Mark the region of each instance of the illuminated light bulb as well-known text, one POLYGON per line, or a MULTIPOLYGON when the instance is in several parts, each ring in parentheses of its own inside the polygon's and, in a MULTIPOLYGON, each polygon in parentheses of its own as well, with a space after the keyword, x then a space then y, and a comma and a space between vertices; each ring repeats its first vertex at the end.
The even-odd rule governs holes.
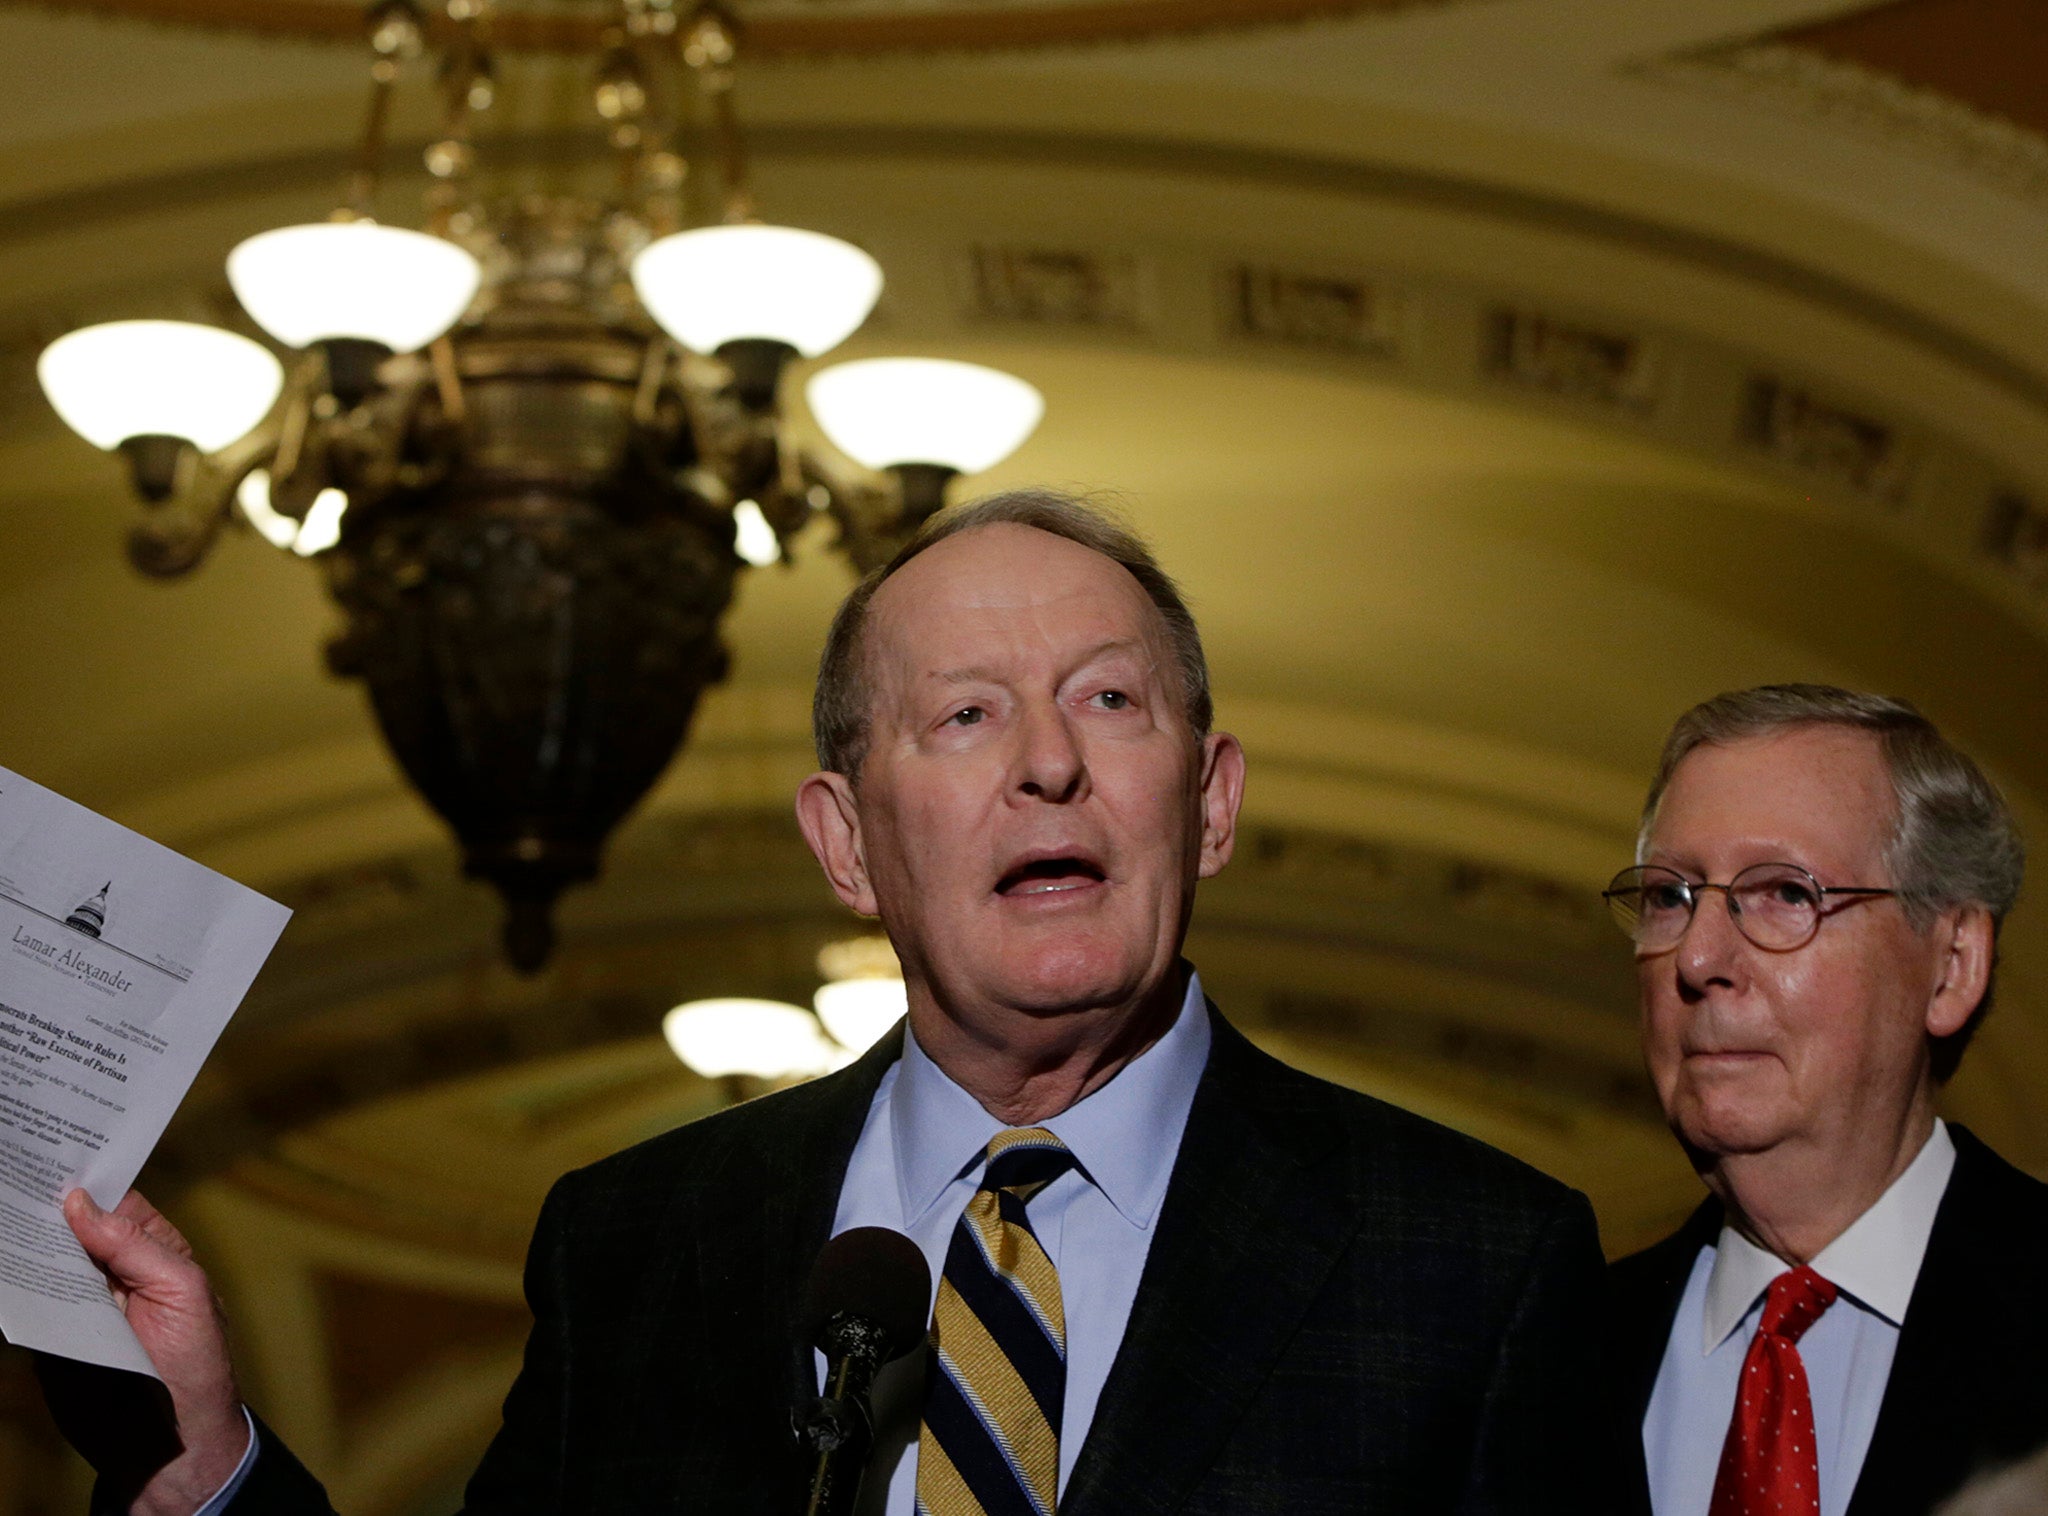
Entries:
POLYGON ((292 544, 292 549, 298 556, 309 557, 334 546, 340 541, 342 517, 348 505, 348 497, 341 490, 330 487, 320 491, 309 508, 292 544))
POLYGON ((912 358, 876 358, 835 365, 814 375, 805 390, 811 411, 833 446, 863 465, 876 470, 927 464, 962 474, 981 473, 1010 455, 1028 438, 1044 414, 1044 401, 1038 390, 1021 379, 991 368, 947 360, 912 358))
POLYGON ((782 344, 812 358, 838 345, 864 321, 880 294, 882 269, 868 253, 838 239, 798 228, 745 224, 694 229, 660 238, 638 253, 631 267, 632 282, 648 312, 678 343, 709 355, 731 342, 761 341, 782 344))
POLYGON ((233 291, 253 319, 280 342, 300 349, 325 340, 350 339, 380 344, 399 354, 420 349, 449 329, 461 316, 478 289, 482 270, 473 256, 453 243, 424 233, 363 221, 318 223, 277 228, 245 240, 230 252, 226 266, 233 291))
POLYGON ((138 437, 168 437, 186 440, 202 452, 215 452, 250 432, 270 410, 283 386, 283 369, 274 356, 259 344, 237 334, 194 323, 146 320, 105 323, 70 332, 45 348, 38 361, 38 378, 52 405, 66 424, 95 446, 111 451, 138 437))
POLYGON ((740 1075, 770 1080, 818 1075, 843 1065, 844 1057, 826 1040, 815 1017, 798 1006, 761 999, 725 998, 687 1002, 666 1013, 661 1027, 669 1046, 683 1063, 702 1077, 717 1078, 740 1075))
POLYGON ((752 566, 763 567, 773 565, 783 557, 779 540, 755 500, 742 500, 734 509, 735 535, 734 547, 739 557, 752 566))
POLYGON ((300 522, 275 510, 271 502, 268 472, 257 468, 246 474, 236 489, 236 499, 244 518, 254 530, 273 546, 283 550, 292 548, 300 530, 300 522))
POLYGON ((814 994, 814 1006, 819 1020, 836 1041, 854 1054, 864 1053, 907 1013, 907 988, 901 978, 852 978, 824 984, 814 994))

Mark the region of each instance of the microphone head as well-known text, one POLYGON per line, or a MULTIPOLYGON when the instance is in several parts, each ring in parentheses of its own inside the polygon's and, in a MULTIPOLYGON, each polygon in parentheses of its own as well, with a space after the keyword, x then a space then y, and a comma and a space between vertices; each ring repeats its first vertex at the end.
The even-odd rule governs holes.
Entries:
POLYGON ((920 1248, 904 1234, 885 1227, 858 1227, 842 1233, 828 1241, 814 1265, 806 1291, 802 1321, 807 1339, 830 1355, 836 1346, 832 1341, 834 1322, 852 1317, 880 1332, 884 1344, 881 1361, 893 1360, 917 1346, 926 1336, 931 1293, 930 1269, 920 1248))

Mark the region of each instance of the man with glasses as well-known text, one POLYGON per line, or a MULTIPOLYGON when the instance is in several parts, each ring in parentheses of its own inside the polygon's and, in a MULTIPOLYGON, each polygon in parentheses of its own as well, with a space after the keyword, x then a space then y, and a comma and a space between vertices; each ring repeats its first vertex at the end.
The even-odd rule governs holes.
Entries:
POLYGON ((1605 895, 1636 949, 1646 1059, 1668 1122, 1713 1194, 1675 1236, 1614 1266, 1616 1324, 1657 1516, 1924 1516, 1987 1464, 2008 1461, 2048 1440, 2048 1188, 2017 1171, 1966 1131, 1935 1116, 1936 1096, 1990 1005, 1997 932, 2022 880, 2023 846, 2005 802, 1976 766, 1906 702, 1798 684, 1726 694, 1690 710, 1672 730, 1645 807, 1636 866, 1619 873, 1605 895))

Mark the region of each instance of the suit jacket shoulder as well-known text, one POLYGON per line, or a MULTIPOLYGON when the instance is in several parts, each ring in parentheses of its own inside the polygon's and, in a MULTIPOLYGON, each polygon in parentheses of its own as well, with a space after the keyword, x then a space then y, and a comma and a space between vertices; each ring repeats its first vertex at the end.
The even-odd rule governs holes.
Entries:
POLYGON ((1137 1516, 1151 1512, 1314 1515, 1362 1511, 1604 1511, 1615 1458, 1600 1417, 1586 1414, 1598 1391, 1586 1324, 1596 1299, 1599 1264, 1596 1230, 1584 1198, 1500 1153, 1383 1103, 1310 1077, 1263 1054, 1218 1018, 1208 1072, 1194 1102, 1129 1326, 1062 1505, 1062 1516, 1137 1516))
MULTIPOLYGON (((2048 1441, 2048 1303, 2035 1284, 2048 1251, 2048 1188, 2010 1165, 1963 1127, 1949 1123, 1957 1160, 1937 1214, 1900 1336, 1872 1440, 1848 1510, 1850 1516, 1927 1516, 1974 1474, 2024 1455, 2048 1441)), ((1612 1266, 1609 1305, 1619 1326, 1624 1360, 1619 1371, 1629 1414, 1638 1427, 1649 1403, 1678 1304, 1700 1247, 1713 1241, 1723 1221, 1720 1207, 1710 1199, 1675 1235, 1612 1266)))
POLYGON ((2015 1461, 2048 1442, 2048 1301, 2038 1284, 2048 1253, 2048 1187, 2017 1170, 1966 1129, 1951 1122, 1957 1163, 1943 1197, 1901 1332, 1879 1417, 1849 1516, 1924 1516, 1978 1473, 2015 1461))

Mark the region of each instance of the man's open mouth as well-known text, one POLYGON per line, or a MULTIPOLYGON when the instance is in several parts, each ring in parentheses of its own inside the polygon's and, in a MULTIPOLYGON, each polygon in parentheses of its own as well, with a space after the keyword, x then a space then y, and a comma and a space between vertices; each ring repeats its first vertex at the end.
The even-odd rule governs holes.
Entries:
POLYGON ((1032 859, 1018 864, 1003 875, 996 885, 996 894, 1007 896, 1046 894, 1083 888, 1104 882, 1107 874, 1092 860, 1076 854, 1032 859))

